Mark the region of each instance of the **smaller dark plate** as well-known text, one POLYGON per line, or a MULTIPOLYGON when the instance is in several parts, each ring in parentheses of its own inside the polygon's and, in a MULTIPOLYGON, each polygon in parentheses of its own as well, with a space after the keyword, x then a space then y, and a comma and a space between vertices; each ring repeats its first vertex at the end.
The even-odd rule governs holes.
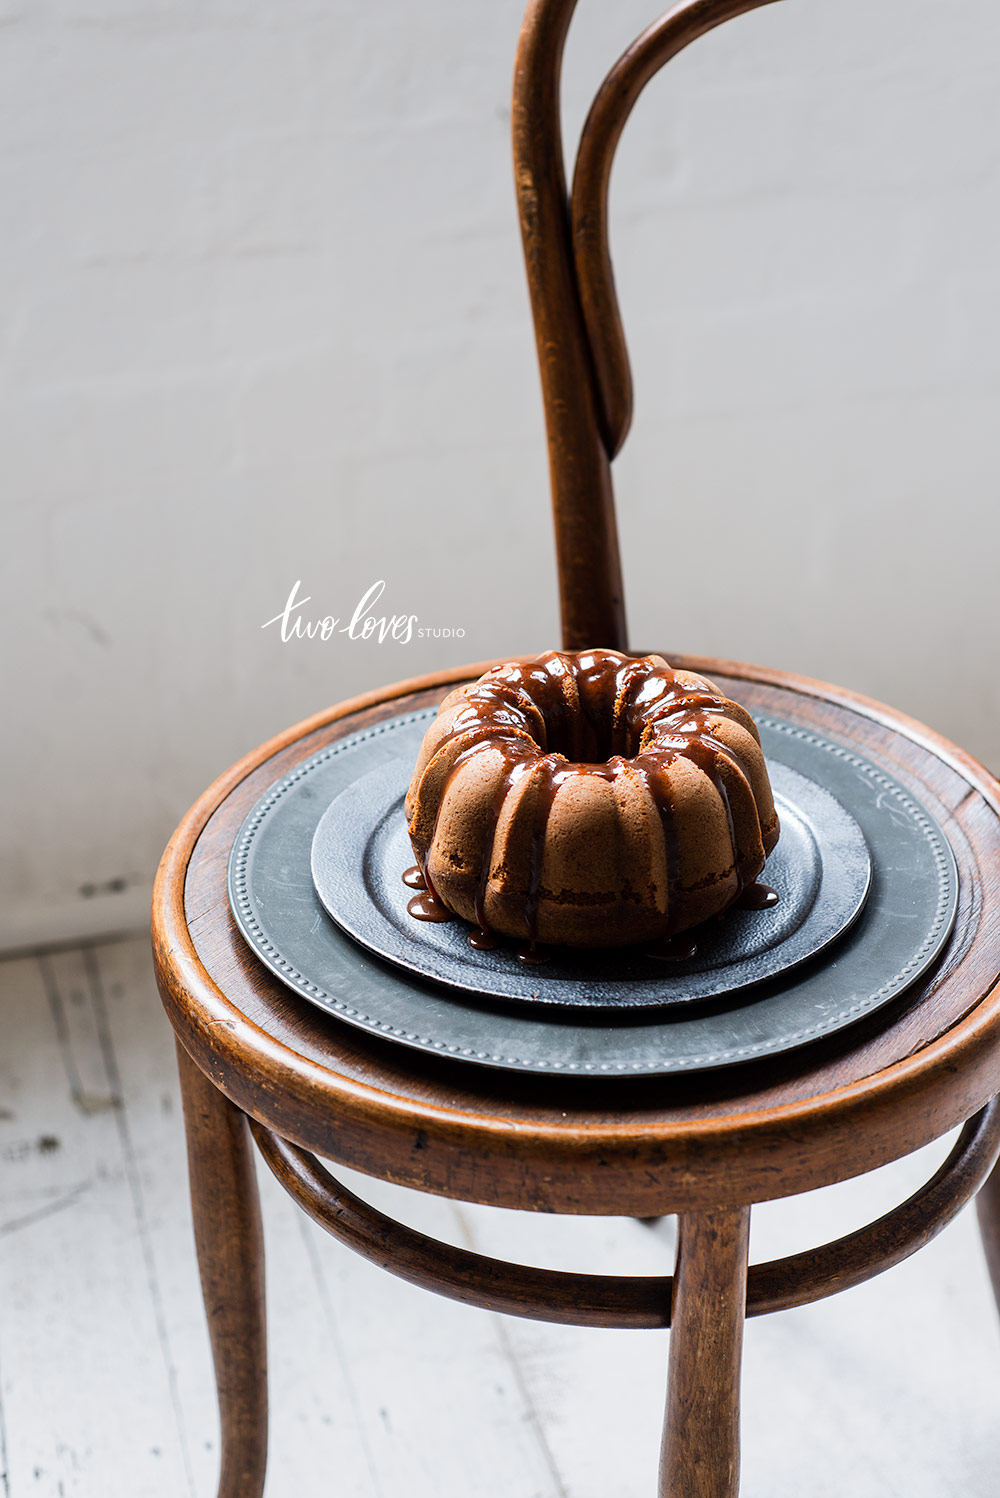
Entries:
POLYGON ((327 913, 359 944, 398 967, 479 998, 575 1008, 656 1009, 735 994, 802 965, 827 947, 853 924, 865 904, 871 881, 871 861, 863 833, 854 819, 828 791, 782 763, 769 764, 781 826, 781 837, 763 876, 779 895, 778 905, 762 911, 733 908, 693 932, 699 950, 693 960, 667 963, 649 956, 641 946, 605 949, 552 948, 545 964, 526 966, 508 943, 483 952, 468 945, 469 924, 457 918, 445 924, 415 920, 406 909, 413 892, 402 883, 402 872, 414 862, 402 806, 412 766, 398 759, 361 776, 334 800, 318 824, 312 843, 312 878, 327 913))

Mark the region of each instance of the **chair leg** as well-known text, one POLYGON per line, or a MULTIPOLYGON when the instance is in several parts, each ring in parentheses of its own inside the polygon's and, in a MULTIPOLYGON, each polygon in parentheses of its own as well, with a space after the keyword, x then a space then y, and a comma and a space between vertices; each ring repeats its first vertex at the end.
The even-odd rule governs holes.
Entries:
POLYGON ((739 1421, 740 1374, 748 1258, 750 1207, 686 1215, 679 1217, 677 1257, 672 1303, 667 1407, 660 1466, 660 1498, 738 1498, 740 1464, 739 1421))
POLYGON ((1000 1164, 997 1164, 979 1191, 976 1198, 977 1213, 984 1252, 997 1304, 1000 1310, 1000 1164))
POLYGON ((251 1138, 245 1116, 207 1079, 178 1044, 178 1059, 186 1129, 193 1223, 204 1300, 214 1360, 221 1428, 221 1467, 217 1498, 262 1498, 267 1454, 267 1371, 263 1236, 251 1138))

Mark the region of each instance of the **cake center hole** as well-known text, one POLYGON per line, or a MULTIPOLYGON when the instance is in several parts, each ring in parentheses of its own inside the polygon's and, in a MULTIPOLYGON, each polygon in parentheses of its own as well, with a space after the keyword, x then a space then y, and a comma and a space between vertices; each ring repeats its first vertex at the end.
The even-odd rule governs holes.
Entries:
POLYGON ((631 757, 637 748, 629 743, 629 735, 623 731, 615 732, 612 712, 606 708, 586 707, 581 699, 581 712, 566 717, 560 716, 553 721, 553 715, 546 714, 547 751, 563 755, 571 762, 593 763, 602 764, 615 755, 631 757))

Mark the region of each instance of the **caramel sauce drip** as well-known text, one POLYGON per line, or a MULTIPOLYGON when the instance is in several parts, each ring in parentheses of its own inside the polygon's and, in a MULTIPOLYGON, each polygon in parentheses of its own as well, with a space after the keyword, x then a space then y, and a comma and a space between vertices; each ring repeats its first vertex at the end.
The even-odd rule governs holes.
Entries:
POLYGON ((729 840, 737 882, 737 897, 742 893, 744 882, 737 844, 733 814, 728 788, 718 768, 719 757, 726 758, 739 769, 734 756, 729 755, 722 744, 711 734, 706 725, 703 736, 685 745, 683 752, 685 757, 695 764, 712 782, 716 789, 726 817, 729 840))
POLYGON ((640 777, 660 817, 666 868, 667 892, 666 906, 669 932, 670 912, 676 910, 681 888, 680 846, 670 789, 668 768, 672 758, 653 753, 644 753, 632 761, 632 768, 640 777))
POLYGON ((759 881, 746 887, 736 903, 742 908, 757 911, 772 908, 779 903, 779 893, 773 888, 759 881))
POLYGON ((551 953, 546 949, 533 943, 526 948, 521 948, 516 951, 516 955, 519 961, 528 965, 541 965, 551 960, 551 953))
POLYGON ((450 921, 455 918, 449 908, 429 889, 428 889, 413 896, 407 904, 408 913, 416 919, 430 922, 443 923, 450 921))
POLYGON ((656 960, 679 962, 690 960, 697 956, 698 944, 687 931, 676 935, 663 938, 646 949, 645 955, 656 960))
POLYGON ((511 752, 507 746, 499 743, 495 746, 500 748, 506 760, 505 770, 498 782, 490 809, 488 828, 483 840, 483 852, 474 901, 475 915, 483 938, 490 934, 485 909, 485 902, 492 862, 493 848, 497 830, 504 803, 520 773, 526 772, 530 762, 522 753, 511 752))
POLYGON ((527 938, 530 945, 529 950, 533 950, 537 941, 537 920, 541 888, 541 877, 545 837, 552 805, 562 779, 559 766, 567 764, 551 756, 542 759, 533 777, 538 780, 531 833, 528 887, 523 911, 527 938))

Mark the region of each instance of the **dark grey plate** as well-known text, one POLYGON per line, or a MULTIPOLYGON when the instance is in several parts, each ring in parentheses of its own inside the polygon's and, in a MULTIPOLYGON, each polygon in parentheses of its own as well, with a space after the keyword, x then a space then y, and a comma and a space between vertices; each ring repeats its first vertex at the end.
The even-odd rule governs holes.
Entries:
POLYGON ((767 865, 765 880, 779 893, 779 904, 762 912, 734 908, 697 929, 698 956, 684 963, 652 959, 639 947, 577 951, 553 947, 544 965, 524 966, 513 947, 502 943, 487 952, 469 946, 467 922, 418 922, 406 910, 412 894, 400 877, 413 860, 402 804, 412 770, 410 760, 399 760, 371 771, 342 791, 321 818, 311 845, 312 878, 325 909, 347 933, 377 955, 405 969, 480 998, 585 1008, 654 1009, 737 993, 810 960, 844 932, 859 915, 870 887, 871 865, 865 839, 857 823, 828 792, 789 767, 775 762, 771 778, 781 822, 781 838, 767 865))
POLYGON ((795 1048, 841 1029, 895 999, 935 963, 950 933, 957 905, 957 872, 951 850, 936 823, 898 784, 854 752, 797 726, 771 719, 758 720, 768 763, 785 764, 826 788, 859 823, 873 860, 870 896, 857 922, 823 959, 753 990, 752 1002, 633 1015, 565 1011, 476 1002, 377 959, 340 931, 323 909, 312 882, 309 853, 318 822, 335 796, 365 773, 396 758, 413 762, 434 708, 390 720, 330 746, 276 783, 249 814, 234 844, 229 863, 230 900, 239 926, 258 958, 299 995, 354 1026, 414 1048, 494 1067, 548 1074, 659 1075, 731 1065, 795 1048))

